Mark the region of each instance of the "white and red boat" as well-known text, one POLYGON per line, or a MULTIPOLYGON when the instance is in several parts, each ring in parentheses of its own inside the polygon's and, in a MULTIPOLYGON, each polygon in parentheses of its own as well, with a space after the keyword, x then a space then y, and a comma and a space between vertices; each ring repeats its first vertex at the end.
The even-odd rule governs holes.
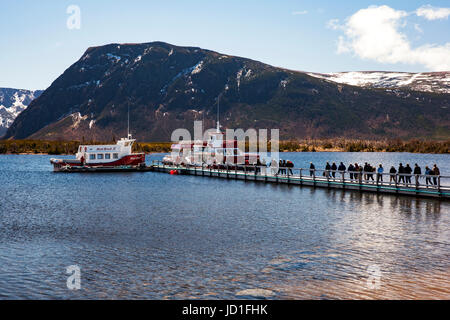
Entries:
POLYGON ((163 163, 170 165, 195 166, 201 166, 205 165, 215 167, 225 165, 245 165, 257 163, 259 155, 255 153, 246 153, 241 151, 238 147, 238 140, 225 140, 225 134, 221 132, 219 123, 217 123, 217 128, 215 132, 208 132, 208 137, 206 141, 202 140, 192 140, 180 141, 177 143, 171 145, 171 153, 163 158, 163 163))
POLYGON ((50 159, 50 163, 54 165, 54 171, 61 171, 70 169, 93 168, 118 168, 126 166, 145 166, 145 153, 132 153, 132 147, 135 141, 129 133, 128 137, 120 139, 115 145, 80 145, 76 154, 75 159, 50 159))

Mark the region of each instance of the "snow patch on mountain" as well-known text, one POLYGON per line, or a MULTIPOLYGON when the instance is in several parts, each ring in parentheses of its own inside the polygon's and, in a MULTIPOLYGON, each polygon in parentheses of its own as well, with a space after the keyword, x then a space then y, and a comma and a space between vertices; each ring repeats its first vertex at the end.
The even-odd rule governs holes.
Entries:
POLYGON ((192 75, 201 72, 204 62, 205 61, 201 61, 194 66, 192 71, 191 72, 192 75))
POLYGON ((40 90, 34 90, 36 91, 29 90, 6 88, 0 88, 0 137, 4 135, 9 127, 11 126, 17 116, 24 110, 25 110, 31 101, 39 96, 43 92, 40 90))
POLYGON ((76 112, 76 113, 71 114, 72 120, 73 121, 72 128, 76 129, 80 124, 82 120, 87 120, 88 118, 88 116, 86 115, 82 116, 80 112, 76 112))
POLYGON ((343 72, 320 74, 322 73, 307 73, 308 75, 334 82, 339 83, 362 87, 379 88, 402 88, 416 91, 442 93, 450 93, 450 71, 444 72, 432 72, 418 73, 365 71, 363 72, 343 72))

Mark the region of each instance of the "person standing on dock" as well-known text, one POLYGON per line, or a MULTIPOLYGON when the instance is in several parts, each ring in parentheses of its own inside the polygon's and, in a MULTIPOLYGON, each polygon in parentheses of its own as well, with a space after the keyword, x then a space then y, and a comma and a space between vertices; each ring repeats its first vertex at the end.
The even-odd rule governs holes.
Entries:
POLYGON ((257 174, 261 172, 261 168, 262 164, 258 156, 255 167, 255 174, 257 174))
POLYGON ((353 180, 354 178, 354 173, 355 169, 352 163, 350 163, 348 167, 349 177, 350 175, 350 180, 353 180))
POLYGON ((315 175, 314 173, 315 171, 315 166, 311 161, 310 163, 310 175, 311 177, 315 175))
POLYGON ((293 175, 293 173, 292 169, 294 166, 293 162, 289 160, 287 160, 286 165, 288 171, 287 173, 291 175, 293 175))
POLYGON ((330 173, 331 167, 329 163, 330 162, 327 162, 325 168, 324 175, 327 179, 328 178, 330 177, 330 173))
POLYGON ((427 166, 425 168, 426 184, 428 188, 428 184, 433 185, 432 181, 431 180, 431 176, 433 175, 433 171, 427 166))
POLYGON ((438 178, 436 178, 440 175, 440 171, 436 164, 434 164, 433 168, 432 172, 433 170, 433 179, 434 185, 438 185, 438 178))
POLYGON ((359 169, 361 169, 357 163, 355 163, 354 168, 355 173, 354 174, 354 179, 357 180, 359 179, 358 175, 359 175, 361 170, 359 169))
POLYGON ((407 184, 411 184, 411 175, 413 171, 409 164, 410 163, 408 163, 405 168, 404 170, 407 175, 406 178, 406 182, 407 184))
POLYGON ((383 182, 383 175, 384 169, 382 165, 383 164, 379 164, 379 166, 377 170, 377 183, 381 182, 379 181, 383 182))
POLYGON ((282 174, 286 175, 287 173, 286 166, 287 168, 286 160, 284 160, 283 159, 281 168, 282 170, 282 174))
POLYGON ((367 162, 366 161, 363 168, 364 174, 364 180, 368 180, 368 176, 367 172, 369 172, 369 166, 367 162))
POLYGON ((337 171, 337 166, 335 162, 333 162, 331 167, 332 173, 331 172, 333 179, 335 179, 336 169, 337 171))
POLYGON ((396 182, 396 175, 397 171, 394 166, 391 166, 391 168, 389 172, 390 174, 390 179, 389 184, 391 184, 392 180, 395 184, 396 182))
POLYGON ((375 172, 375 167, 372 167, 370 164, 370 162, 367 166, 367 169, 369 173, 368 172, 367 177, 368 181, 370 178, 373 182, 374 181, 373 172, 375 172))
POLYGON ((275 158, 271 162, 270 166, 271 168, 272 175, 275 175, 275 177, 278 173, 279 168, 278 167, 278 163, 275 158))
POLYGON ((399 166, 398 170, 399 178, 398 182, 401 183, 405 183, 405 178, 404 173, 405 175, 404 167, 402 163, 400 163, 399 166))
POLYGON ((276 176, 280 175, 278 174, 283 174, 284 170, 284 160, 281 160, 280 158, 278 168, 278 173, 277 171, 276 176))
POLYGON ((418 185, 419 183, 420 175, 422 174, 421 169, 418 165, 417 162, 414 167, 414 169, 413 173, 416 177, 416 181, 418 185))

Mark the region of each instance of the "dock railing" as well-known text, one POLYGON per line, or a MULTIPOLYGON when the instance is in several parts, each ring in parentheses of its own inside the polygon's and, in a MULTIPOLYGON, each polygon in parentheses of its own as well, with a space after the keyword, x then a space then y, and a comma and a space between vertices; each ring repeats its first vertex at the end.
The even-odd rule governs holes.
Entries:
POLYGON ((197 165, 165 164, 161 161, 155 160, 151 164, 168 168, 194 170, 195 174, 212 176, 214 174, 225 175, 230 178, 236 177, 243 174, 243 180, 261 180, 276 179, 276 181, 283 180, 288 183, 293 182, 302 184, 302 182, 310 182, 324 184, 340 184, 345 188, 346 185, 407 191, 426 192, 432 191, 438 193, 444 192, 450 195, 450 176, 439 175, 383 173, 360 171, 349 171, 331 170, 290 167, 275 167, 260 165, 239 165, 215 164, 207 165, 208 164, 197 165))

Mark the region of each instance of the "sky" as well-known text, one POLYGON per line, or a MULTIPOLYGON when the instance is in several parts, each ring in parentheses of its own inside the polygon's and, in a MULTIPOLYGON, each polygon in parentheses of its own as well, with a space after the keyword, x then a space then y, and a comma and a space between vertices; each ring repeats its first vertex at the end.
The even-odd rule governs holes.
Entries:
POLYGON ((62 0, 43 0, 39 1, 21 0, 0 0, 0 87, 7 87, 27 89, 45 89, 72 64, 80 58, 88 47, 114 43, 134 43, 160 41, 182 46, 195 46, 224 53, 253 59, 276 66, 295 70, 326 73, 330 72, 371 70, 421 72, 450 70, 450 1, 426 1, 404 0, 378 1, 352 0, 348 1, 242 0, 217 1, 213 0, 166 1, 62 0))

